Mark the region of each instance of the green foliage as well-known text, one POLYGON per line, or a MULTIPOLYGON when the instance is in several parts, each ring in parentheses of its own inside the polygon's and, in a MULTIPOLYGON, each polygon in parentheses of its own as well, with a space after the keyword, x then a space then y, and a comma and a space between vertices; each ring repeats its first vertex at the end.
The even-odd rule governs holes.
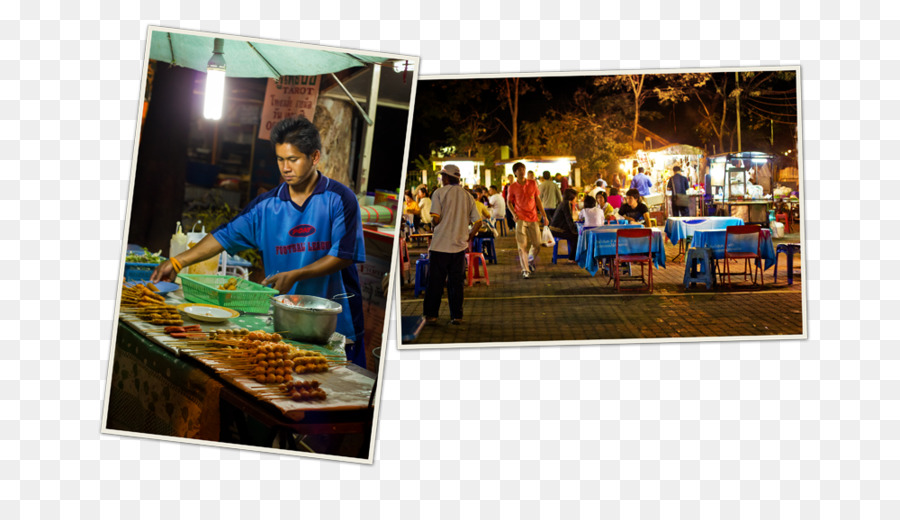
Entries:
POLYGON ((578 165, 583 169, 615 171, 619 159, 630 152, 628 129, 629 122, 626 113, 629 101, 621 96, 601 96, 580 88, 575 94, 572 107, 564 111, 552 110, 538 121, 522 123, 522 135, 523 149, 527 155, 574 155, 578 160, 578 165))

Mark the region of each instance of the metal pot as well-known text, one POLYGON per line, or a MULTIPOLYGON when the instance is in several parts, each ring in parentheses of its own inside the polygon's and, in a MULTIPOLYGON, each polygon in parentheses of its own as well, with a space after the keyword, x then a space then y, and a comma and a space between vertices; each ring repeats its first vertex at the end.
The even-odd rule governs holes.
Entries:
POLYGON ((274 331, 287 338, 315 344, 326 344, 335 331, 338 317, 342 311, 342 305, 332 300, 342 298, 351 298, 353 294, 340 294, 330 299, 306 295, 280 295, 272 298, 273 302, 274 331))

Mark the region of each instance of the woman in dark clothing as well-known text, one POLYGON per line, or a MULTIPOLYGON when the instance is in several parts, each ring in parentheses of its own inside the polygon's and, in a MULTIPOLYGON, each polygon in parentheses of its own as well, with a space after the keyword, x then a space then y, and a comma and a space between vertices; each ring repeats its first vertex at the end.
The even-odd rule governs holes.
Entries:
POLYGON ((574 189, 568 188, 563 195, 563 203, 558 205, 549 226, 554 237, 558 238, 566 238, 568 247, 568 262, 574 264, 576 255, 578 238, 578 230, 573 218, 571 207, 571 202, 577 197, 577 193, 574 189))

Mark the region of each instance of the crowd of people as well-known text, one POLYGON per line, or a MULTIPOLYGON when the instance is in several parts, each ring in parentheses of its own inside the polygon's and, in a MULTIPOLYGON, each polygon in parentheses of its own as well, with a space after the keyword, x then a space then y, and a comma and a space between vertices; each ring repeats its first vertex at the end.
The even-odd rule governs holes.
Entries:
MULTIPOLYGON (((465 278, 465 254, 474 238, 498 236, 498 229, 504 225, 516 236, 517 256, 523 279, 531 278, 537 270, 540 245, 554 242, 546 240, 547 232, 555 239, 567 239, 568 262, 575 265, 580 223, 582 231, 606 225, 611 221, 622 220, 650 227, 650 211, 643 198, 651 193, 653 183, 641 168, 636 166, 631 184, 624 194, 601 178, 591 186, 576 188, 570 186, 567 177, 544 170, 538 183, 534 171, 527 171, 525 164, 516 163, 502 186, 462 185, 458 166, 448 164, 439 172, 440 186, 431 192, 425 184, 405 192, 404 213, 404 234, 432 233, 429 248, 429 272, 423 311, 427 324, 436 322, 445 286, 447 290, 452 325, 462 323, 462 297, 465 278)), ((666 186, 672 193, 674 211, 679 215, 682 208, 674 202, 690 186, 676 165, 666 186)))

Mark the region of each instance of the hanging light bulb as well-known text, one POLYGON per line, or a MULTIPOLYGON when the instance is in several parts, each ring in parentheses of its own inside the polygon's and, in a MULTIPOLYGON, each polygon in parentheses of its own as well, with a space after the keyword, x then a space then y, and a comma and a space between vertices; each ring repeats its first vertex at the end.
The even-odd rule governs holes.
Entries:
POLYGON ((224 40, 220 38, 215 38, 213 54, 208 63, 205 92, 204 111, 204 118, 216 120, 221 119, 225 85, 226 66, 224 56, 224 40))

